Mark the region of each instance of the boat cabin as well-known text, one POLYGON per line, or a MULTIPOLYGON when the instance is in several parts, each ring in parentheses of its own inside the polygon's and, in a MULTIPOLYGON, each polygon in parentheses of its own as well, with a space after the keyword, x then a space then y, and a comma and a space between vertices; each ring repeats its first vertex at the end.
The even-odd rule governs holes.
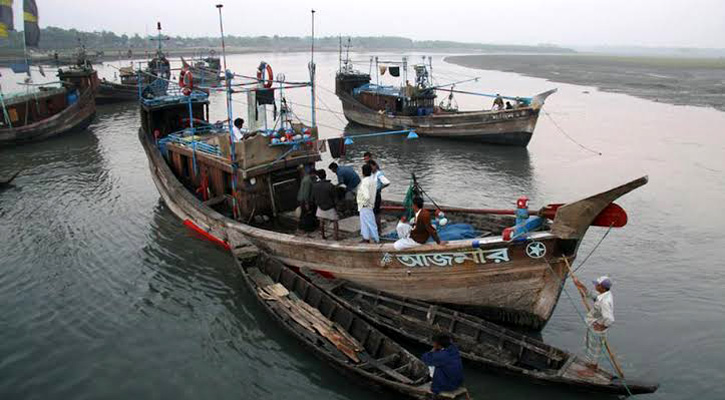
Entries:
POLYGON ((220 213, 236 220, 247 222, 259 216, 266 220, 284 213, 294 211, 297 206, 296 198, 302 176, 300 167, 320 160, 320 155, 315 145, 318 135, 317 129, 287 121, 278 129, 246 132, 244 140, 231 142, 229 126, 209 123, 209 102, 207 93, 195 92, 188 96, 175 94, 142 100, 141 109, 142 129, 153 135, 159 148, 174 173, 185 186, 200 199, 220 213))

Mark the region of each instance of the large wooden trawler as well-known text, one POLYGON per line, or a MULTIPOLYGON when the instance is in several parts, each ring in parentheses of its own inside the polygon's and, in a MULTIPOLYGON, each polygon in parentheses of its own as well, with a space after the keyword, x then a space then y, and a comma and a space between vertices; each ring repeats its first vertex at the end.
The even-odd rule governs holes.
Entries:
POLYGON ((453 84, 435 86, 431 74, 432 66, 426 63, 425 56, 421 63, 412 65, 415 75, 413 83, 408 83, 407 74, 409 63, 406 56, 400 61, 381 61, 375 56, 375 71, 396 71, 391 74, 396 77, 402 76, 403 84, 398 86, 385 86, 373 82, 370 74, 357 71, 348 57, 340 66, 336 79, 335 93, 341 101, 344 114, 348 121, 370 127, 384 129, 412 129, 421 136, 433 137, 526 148, 531 139, 541 110, 546 100, 556 89, 539 94, 532 98, 499 96, 502 102, 506 100, 511 104, 509 108, 502 103, 500 109, 485 109, 466 111, 459 110, 456 103, 452 102, 455 91, 453 84), (449 100, 436 103, 438 91, 445 92, 449 100))
POLYGON ((99 82, 96 72, 88 64, 59 69, 57 75, 61 83, 60 87, 50 85, 37 87, 35 90, 3 97, 3 117, 0 121, 0 145, 18 145, 50 138, 70 131, 83 129, 89 125, 95 115, 96 110, 95 97, 99 82))
MULTIPOLYGON (((446 209, 449 220, 472 224, 478 232, 475 238, 450 241, 446 246, 428 244, 402 251, 395 250, 392 241, 375 244, 360 243, 358 217, 354 215, 341 219, 341 241, 322 240, 321 236, 298 233, 294 211, 297 206, 296 195, 302 177, 300 167, 320 160, 317 129, 289 121, 284 102, 274 130, 254 130, 241 142, 230 142, 229 126, 208 123, 208 94, 195 91, 186 97, 180 93, 142 99, 139 138, 148 157, 153 180, 166 204, 186 225, 214 241, 228 247, 229 234, 240 234, 257 247, 292 267, 309 268, 325 276, 347 280, 366 287, 413 299, 441 304, 491 319, 540 330, 552 315, 566 278, 565 259, 572 261, 587 230, 612 209, 624 212, 611 202, 647 182, 645 177, 577 202, 547 207, 531 215, 539 214, 538 228, 530 231, 518 224, 515 217, 466 209, 446 209)), ((248 121, 254 125, 258 116, 266 115, 258 101, 269 97, 263 86, 247 91, 249 108, 248 121)), ((383 206, 382 232, 392 231, 399 217, 401 203, 383 206)), ((616 226, 626 223, 620 219, 616 226)))

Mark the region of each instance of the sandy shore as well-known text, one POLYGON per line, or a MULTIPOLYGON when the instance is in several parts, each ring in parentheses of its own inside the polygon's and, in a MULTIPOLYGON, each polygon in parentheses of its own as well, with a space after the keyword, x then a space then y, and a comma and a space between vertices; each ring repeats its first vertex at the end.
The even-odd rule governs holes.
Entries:
POLYGON ((530 76, 548 79, 552 81, 597 87, 605 91, 624 93, 652 100, 681 105, 710 106, 725 112, 725 59, 629 57, 598 55, 579 55, 486 55, 452 56, 445 58, 447 62, 471 68, 514 72, 530 76))

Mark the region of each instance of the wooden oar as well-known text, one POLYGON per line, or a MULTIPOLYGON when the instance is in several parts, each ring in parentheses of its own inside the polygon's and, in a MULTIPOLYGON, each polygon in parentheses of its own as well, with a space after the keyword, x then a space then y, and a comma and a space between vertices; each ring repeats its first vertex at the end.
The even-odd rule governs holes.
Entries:
MULTIPOLYGON (((602 338, 603 343, 609 355, 613 365, 617 372, 620 378, 624 378, 624 373, 613 351, 610 347, 606 338, 602 338)), ((591 309, 587 297, 586 292, 577 285, 575 285, 581 297, 586 310, 588 313, 591 309)), ((570 265, 567 256, 563 257, 568 273, 572 278, 573 281, 579 281, 574 275, 570 265)))

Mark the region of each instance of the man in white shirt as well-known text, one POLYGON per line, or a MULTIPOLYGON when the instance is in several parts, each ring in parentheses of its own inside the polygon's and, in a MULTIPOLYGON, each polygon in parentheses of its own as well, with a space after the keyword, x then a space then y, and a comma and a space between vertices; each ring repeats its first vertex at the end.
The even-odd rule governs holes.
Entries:
POLYGON ((375 221, 374 209, 377 185, 372 174, 372 168, 368 163, 362 166, 363 178, 361 182, 357 187, 357 192, 356 196, 359 214, 361 230, 361 234, 363 238, 363 242, 375 243, 379 243, 379 238, 377 225, 375 221))
POLYGON ((241 118, 236 118, 234 121, 234 125, 232 128, 233 139, 236 143, 242 140, 244 135, 243 136, 242 130, 241 130, 244 124, 244 120, 241 118))
POLYGON ((576 286, 590 297, 594 302, 586 317, 587 329, 585 358, 589 369, 578 373, 583 376, 592 376, 597 369, 599 360, 604 351, 604 342, 608 328, 613 325, 614 321, 613 304, 613 299, 611 291, 612 283, 609 277, 602 276, 593 282, 597 294, 589 293, 584 285, 577 279, 573 277, 573 280, 576 286))

